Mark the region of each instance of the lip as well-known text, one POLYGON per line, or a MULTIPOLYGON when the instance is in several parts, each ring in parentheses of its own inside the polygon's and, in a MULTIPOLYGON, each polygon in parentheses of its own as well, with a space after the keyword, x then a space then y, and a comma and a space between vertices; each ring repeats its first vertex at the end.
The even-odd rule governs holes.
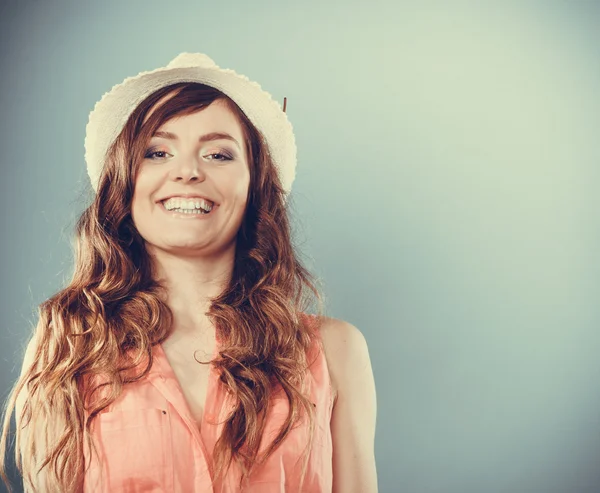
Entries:
POLYGON ((191 213, 190 214, 179 212, 170 211, 165 208, 163 201, 159 201, 158 204, 161 209, 168 215, 175 218, 179 218, 193 220, 197 220, 206 219, 212 216, 216 211, 219 206, 216 204, 214 204, 212 209, 211 209, 210 213, 205 214, 201 214, 191 213))
POLYGON ((219 205, 212 199, 206 196, 200 194, 194 193, 173 193, 158 200, 157 203, 161 203, 161 204, 165 201, 173 197, 179 197, 188 199, 199 198, 212 202, 215 206, 219 205))

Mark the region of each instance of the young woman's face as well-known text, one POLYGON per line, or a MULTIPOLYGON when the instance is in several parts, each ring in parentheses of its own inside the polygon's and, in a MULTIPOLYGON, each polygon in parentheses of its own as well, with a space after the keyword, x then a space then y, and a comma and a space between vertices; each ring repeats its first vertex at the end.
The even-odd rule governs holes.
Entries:
POLYGON ((214 255, 234 245, 235 237, 242 222, 246 206, 250 179, 248 157, 245 152, 243 130, 235 115, 220 99, 194 114, 174 118, 160 127, 150 141, 144 158, 137 171, 132 202, 132 219, 139 233, 146 240, 148 249, 156 248, 180 255, 193 256, 214 255), (189 210, 179 212, 166 210, 172 208, 205 207, 202 197, 213 203, 210 213, 203 215, 189 210), (165 201, 170 196, 175 200, 165 201))

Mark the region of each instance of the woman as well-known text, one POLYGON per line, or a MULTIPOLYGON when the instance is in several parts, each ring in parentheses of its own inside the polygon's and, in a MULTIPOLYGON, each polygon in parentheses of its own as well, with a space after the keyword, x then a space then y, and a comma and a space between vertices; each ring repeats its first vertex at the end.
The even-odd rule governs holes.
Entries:
POLYGON ((17 460, 27 491, 188 492, 373 492, 377 490, 374 448, 376 406, 374 380, 365 339, 357 328, 342 320, 305 313, 312 300, 322 300, 310 274, 300 263, 293 248, 285 204, 295 175, 296 149, 292 128, 284 111, 259 85, 230 70, 220 69, 207 55, 183 53, 162 68, 127 79, 104 95, 91 112, 86 134, 86 163, 96 198, 78 221, 76 268, 71 284, 40 306, 40 318, 25 354, 22 373, 10 397, 0 447, 3 463, 10 418, 14 408, 17 421, 17 460))

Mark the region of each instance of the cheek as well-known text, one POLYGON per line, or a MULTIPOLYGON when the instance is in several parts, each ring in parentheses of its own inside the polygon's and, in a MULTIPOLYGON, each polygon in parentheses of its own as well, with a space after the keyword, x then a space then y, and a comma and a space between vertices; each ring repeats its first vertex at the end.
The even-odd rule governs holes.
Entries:
POLYGON ((248 186, 245 187, 240 187, 237 192, 236 196, 237 195, 235 203, 236 215, 241 219, 244 215, 246 211, 248 203, 248 186))
POLYGON ((132 200, 132 208, 133 204, 137 204, 139 208, 139 205, 145 200, 149 197, 152 192, 154 184, 156 181, 156 177, 154 177, 152 173, 142 168, 137 174, 135 178, 134 185, 133 195, 132 200))
POLYGON ((140 184, 136 184, 133 195, 131 203, 131 213, 133 221, 140 220, 147 211, 149 211, 149 195, 140 184))
POLYGON ((239 201, 246 204, 249 193, 250 179, 250 175, 246 169, 245 172, 240 175, 236 176, 235 182, 232 188, 235 189, 235 193, 239 201))
POLYGON ((131 217, 133 224, 138 231, 139 231, 140 217, 141 210, 139 202, 139 199, 134 198, 131 203, 130 209, 131 211, 131 217))

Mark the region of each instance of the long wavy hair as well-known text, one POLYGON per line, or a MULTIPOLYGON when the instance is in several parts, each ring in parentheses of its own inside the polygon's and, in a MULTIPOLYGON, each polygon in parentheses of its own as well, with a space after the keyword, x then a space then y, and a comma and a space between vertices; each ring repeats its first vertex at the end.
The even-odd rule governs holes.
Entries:
POLYGON ((217 100, 224 100, 242 124, 250 170, 249 194, 244 219, 237 234, 234 267, 229 285, 213 300, 207 314, 221 340, 219 355, 211 362, 236 403, 213 450, 214 481, 222 479, 234 460, 242 467, 242 482, 276 450, 303 415, 309 418, 310 439, 304 453, 302 475, 304 479, 314 428, 314 409, 301 384, 310 364, 307 356, 315 328, 303 315, 311 309, 323 314, 323 298, 317 283, 321 282, 302 265, 293 245, 286 200, 278 175, 261 133, 232 100, 214 88, 188 81, 161 88, 140 103, 109 150, 94 199, 78 219, 75 229, 74 273, 69 285, 38 306, 39 318, 30 341, 35 341, 33 361, 14 385, 5 406, 0 447, 0 475, 11 492, 5 464, 9 424, 20 392, 25 392, 22 414, 16 425, 16 466, 33 491, 40 491, 33 478, 45 467, 46 486, 50 491, 73 492, 81 490, 85 473, 84 444, 91 445, 91 421, 120 395, 126 384, 142 379, 152 367, 152 346, 163 342, 172 332, 173 314, 162 298, 166 288, 154 278, 152 265, 143 240, 132 221, 131 207, 136 173, 152 134, 169 119, 199 111, 217 100), (289 414, 278 435, 259 457, 259 447, 266 423, 265 417, 271 392, 281 387, 289 400, 289 414), (25 427, 38 431, 21 436, 25 427), (176 94, 169 99, 162 98, 172 92, 176 94), (44 442, 38 435, 44 429, 44 442))

